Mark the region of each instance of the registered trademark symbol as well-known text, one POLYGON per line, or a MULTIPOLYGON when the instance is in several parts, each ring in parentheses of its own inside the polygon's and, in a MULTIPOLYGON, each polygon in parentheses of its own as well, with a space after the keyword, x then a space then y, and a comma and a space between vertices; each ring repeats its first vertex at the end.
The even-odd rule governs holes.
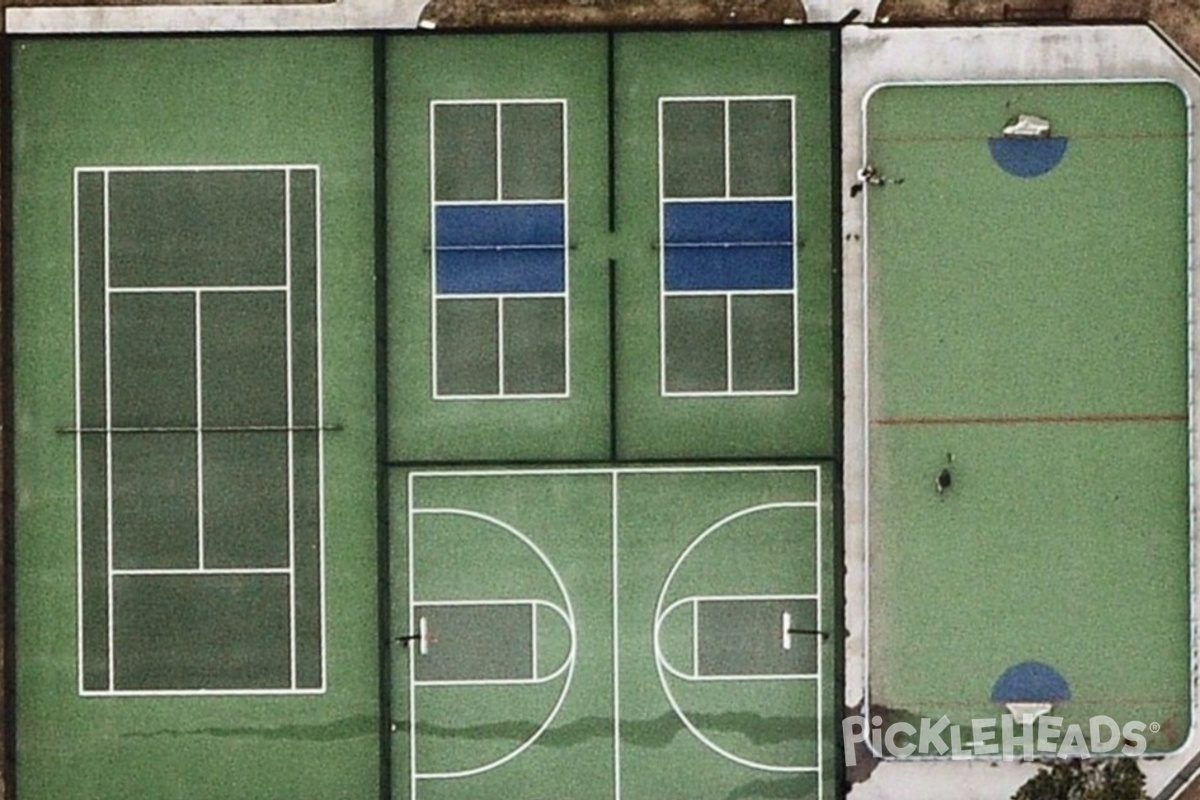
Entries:
POLYGON ((1157 722, 1151 722, 1148 727, 1151 733, 1155 733, 1159 732, 1161 725, 1157 722))

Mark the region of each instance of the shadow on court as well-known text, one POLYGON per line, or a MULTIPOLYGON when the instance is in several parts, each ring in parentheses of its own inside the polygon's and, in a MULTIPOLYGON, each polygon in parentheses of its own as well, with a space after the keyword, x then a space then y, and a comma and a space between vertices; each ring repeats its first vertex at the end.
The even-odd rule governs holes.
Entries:
MULTIPOLYGON (((721 713, 696 713, 688 715, 702 730, 741 734, 750 742, 760 745, 807 739, 805 733, 815 730, 815 719, 795 716, 765 716, 744 712, 725 712, 721 713)), ((540 724, 532 721, 510 721, 473 726, 446 726, 417 722, 416 735, 471 740, 501 740, 526 741, 540 724)), ((674 712, 668 712, 649 720, 620 720, 621 741, 624 745, 646 747, 665 747, 679 734, 687 731, 674 712)), ((591 739, 612 740, 613 722, 611 717, 588 716, 547 730, 538 741, 538 746, 569 747, 591 739)), ((408 723, 400 723, 400 731, 407 731, 408 723)))
POLYGON ((336 741, 379 735, 379 719, 370 715, 359 715, 321 724, 305 725, 287 725, 271 727, 256 727, 244 726, 165 729, 130 732, 123 735, 130 738, 180 737, 185 736, 240 737, 269 740, 311 741, 315 742, 336 741))

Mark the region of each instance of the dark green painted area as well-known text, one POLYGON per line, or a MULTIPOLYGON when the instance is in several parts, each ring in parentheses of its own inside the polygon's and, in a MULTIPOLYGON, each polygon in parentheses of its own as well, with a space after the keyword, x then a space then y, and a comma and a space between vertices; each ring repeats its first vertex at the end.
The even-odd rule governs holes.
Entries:
MULTIPOLYGON (((173 39, 32 39, 13 42, 13 239, 16 414, 23 421, 15 445, 19 503, 16 511, 17 677, 17 790, 22 798, 90 798, 371 797, 377 790, 378 741, 367 724, 357 731, 340 728, 347 719, 373 719, 378 709, 373 583, 359 574, 374 558, 373 465, 371 47, 367 37, 173 39), (76 437, 58 432, 75 427, 73 192, 76 167, 319 164, 320 178, 324 400, 327 418, 342 429, 325 434, 328 690, 324 695, 124 698, 81 697, 77 691, 108 689, 103 536, 82 541, 83 664, 77 654, 75 477, 76 437), (326 730, 331 735, 221 736, 215 730, 326 730)), ((206 173, 109 173, 114 279, 129 284, 232 285, 281 281, 286 215, 278 172, 232 171, 218 179, 231 184, 215 192, 206 173)), ((281 576, 261 575, 236 588, 230 578, 116 577, 115 660, 118 688, 289 683, 287 626, 279 627, 281 576), (163 660, 171 649, 189 658, 163 660)), ((114 410, 119 426, 194 426, 196 385, 176 364, 195 360, 194 300, 165 295, 113 295, 114 410)), ((169 532, 196 529, 195 436, 186 433, 114 434, 113 484, 135 498, 115 505, 119 566, 185 566, 196 550, 169 532)), ((211 295, 203 303, 200 331, 213 359, 204 365, 208 424, 280 424, 282 304, 211 295)), ((208 450, 211 556, 219 563, 279 557, 278 494, 254 487, 276 484, 278 450, 259 437, 230 450, 215 440, 208 450), (222 521, 244 520, 237 531, 222 521)), ((315 425, 317 181, 312 170, 297 170, 292 185, 293 324, 295 360, 295 423, 315 425)), ((103 230, 104 188, 100 173, 80 172, 81 341, 104 342, 103 230)), ((81 454, 88 476, 80 508, 87 529, 105 530, 106 437, 85 433, 81 454)), ((297 683, 319 686, 320 602, 302 588, 296 611, 297 683)), ((82 426, 105 426, 103 346, 81 353, 82 426)), ((296 437, 296 508, 299 519, 318 519, 316 441, 311 434, 296 437)), ((312 524, 298 527, 297 582, 312 588, 320 579, 312 524)))
POLYGON ((535 648, 531 604, 518 604, 430 605, 417 607, 417 614, 426 620, 432 641, 426 643, 427 651, 417 658, 414 676, 417 680, 452 681, 533 679, 533 654, 535 648))
POLYGON ((499 335, 498 321, 500 300, 495 299, 439 299, 437 318, 437 387, 440 393, 458 395, 478 395, 493 394, 499 391, 500 374, 499 335))
POLYGON ((700 644, 694 669, 701 675, 712 676, 816 674, 819 639, 811 634, 787 634, 793 639, 785 649, 782 613, 788 613, 792 621, 789 627, 811 631, 818 630, 816 602, 809 600, 706 600, 698 603, 696 625, 700 644))
POLYGON ((214 173, 168 172, 140 172, 111 174, 107 187, 110 216, 109 238, 111 281, 114 286, 215 285, 281 285, 286 281, 285 244, 286 215, 283 174, 276 172, 230 170, 214 173))
POLYGON ((564 126, 563 106, 558 103, 523 103, 500 105, 500 155, 502 167, 500 197, 505 200, 558 199, 563 198, 564 174, 563 150, 564 126))
POLYGON ((730 297, 729 320, 730 339, 732 348, 730 383, 735 390, 748 391, 782 390, 791 386, 793 379, 793 358, 796 346, 794 334, 795 327, 793 303, 791 297, 779 295, 741 296, 730 297))
POLYGON ((686 297, 666 297, 663 305, 664 331, 665 386, 671 391, 722 391, 728 388, 726 369, 728 350, 726 317, 727 313, 727 299, 722 296, 690 296, 686 297))
MULTIPOLYGON (((743 33, 691 32, 665 37, 641 32, 615 37, 614 90, 619 116, 615 133, 616 227, 620 234, 616 268, 617 448, 619 458, 687 458, 821 456, 833 453, 833 332, 830 312, 834 280, 832 258, 833 221, 830 206, 830 121, 834 100, 829 93, 829 31, 809 30, 743 33), (719 398, 667 397, 660 395, 658 147, 658 97, 789 95, 796 97, 795 174, 797 205, 799 326, 794 335, 799 358, 799 394, 788 396, 719 398)), ((776 107, 743 107, 734 104, 730 119, 741 160, 759 162, 758 146, 774 148, 779 129, 776 107), (753 123, 761 141, 749 132, 755 114, 767 118, 753 123)), ((704 148, 702 131, 715 129, 715 112, 675 107, 681 116, 666 120, 685 149, 704 148)), ((687 195, 710 192, 718 179, 667 166, 673 187, 687 195)), ((743 174, 745 192, 778 187, 778 175, 770 179, 756 165, 743 174)))
POLYGON ((557 298, 506 298, 503 302, 504 326, 504 359, 505 391, 509 393, 560 393, 565 391, 566 359, 566 343, 563 336, 566 309, 564 301, 557 298))
POLYGON ((889 719, 946 716, 960 724, 1001 712, 989 699, 993 683, 1007 667, 1025 660, 1044 661, 1067 678, 1073 697, 1053 709, 1069 725, 1100 715, 1162 725, 1147 741, 1152 752, 1180 747, 1191 724, 1190 682, 1187 379, 1187 124, 1184 98, 1174 86, 1154 83, 887 88, 873 95, 867 117, 869 155, 882 172, 905 182, 868 191, 870 325, 871 703, 889 719), (1069 144, 1063 162, 1041 178, 1025 179, 1006 174, 992 161, 985 141, 1017 112, 1045 115, 1069 144), (954 476, 948 492, 934 492, 934 479, 944 467, 954 476))
POLYGON ((244 687, 285 688, 290 685, 288 579, 285 575, 127 576, 114 577, 114 686, 123 690, 239 689, 244 687))

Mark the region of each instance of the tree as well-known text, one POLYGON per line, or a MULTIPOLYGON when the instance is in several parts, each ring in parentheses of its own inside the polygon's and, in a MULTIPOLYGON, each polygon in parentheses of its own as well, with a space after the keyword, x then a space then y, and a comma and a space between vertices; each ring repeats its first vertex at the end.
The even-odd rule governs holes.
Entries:
POLYGON ((1150 800, 1144 789, 1146 780, 1136 760, 1125 758, 1093 760, 1076 759, 1055 763, 1050 768, 1042 767, 1035 776, 1025 783, 1014 796, 1012 800, 1150 800))

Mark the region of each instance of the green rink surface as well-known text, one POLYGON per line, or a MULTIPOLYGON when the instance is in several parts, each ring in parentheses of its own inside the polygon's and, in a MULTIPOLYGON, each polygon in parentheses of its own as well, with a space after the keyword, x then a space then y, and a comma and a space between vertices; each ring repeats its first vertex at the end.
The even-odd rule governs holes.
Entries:
POLYGON ((1058 670, 1070 686, 1071 700, 1055 704, 1053 714, 1084 726, 1092 715, 1160 724, 1147 741, 1151 752, 1171 752, 1183 743, 1192 725, 1189 545, 1187 129, 1185 97, 1173 86, 1159 83, 888 86, 873 93, 866 109, 868 159, 900 183, 867 190, 869 372, 869 704, 887 720, 948 717, 959 725, 1004 712, 990 697, 995 680, 1012 664, 1038 660, 1058 670), (1017 112, 1042 115, 1067 142, 1062 162, 1038 177, 1014 177, 994 162, 987 143, 1017 112), (952 474, 952 485, 940 494, 933 485, 944 467, 952 474))
POLYGON ((410 671, 397 670, 392 701, 406 741, 397 740, 394 781, 417 798, 501 797, 661 797, 664 764, 669 765, 671 786, 683 797, 740 797, 768 791, 784 797, 834 797, 835 729, 835 645, 798 633, 792 650, 782 650, 780 609, 793 608, 798 627, 829 630, 834 618, 830 474, 817 466, 785 467, 410 473, 396 513, 409 519, 409 547, 401 555, 411 571, 411 611, 398 601, 394 613, 426 618, 427 651, 409 646, 410 671), (484 622, 427 613, 434 608, 484 607, 484 622), (684 618, 703 593, 708 609, 726 612, 714 622, 684 618), (424 667, 452 647, 465 664, 424 667), (535 676, 513 651, 537 648, 535 676), (511 609, 538 605, 535 637, 529 638, 528 615, 511 609), (461 637, 480 623, 498 627, 463 644, 461 637), (743 625, 754 608, 761 624, 743 625))

